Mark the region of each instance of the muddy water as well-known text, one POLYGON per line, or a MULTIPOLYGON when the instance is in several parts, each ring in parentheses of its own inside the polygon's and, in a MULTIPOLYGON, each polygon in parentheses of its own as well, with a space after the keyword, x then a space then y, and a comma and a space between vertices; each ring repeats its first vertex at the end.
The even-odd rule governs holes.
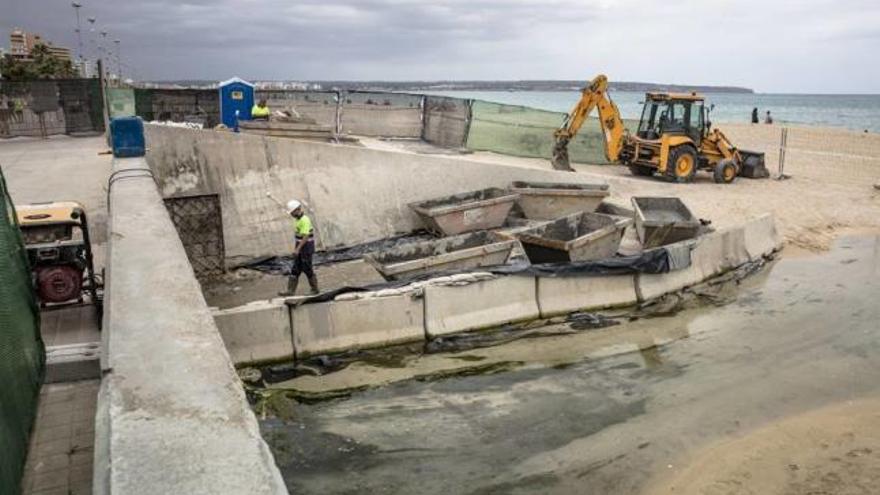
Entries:
POLYGON ((639 320, 599 331, 525 341, 539 357, 530 360, 520 341, 497 348, 466 352, 467 360, 493 360, 506 351, 519 355, 498 373, 433 380, 407 380, 353 394, 350 398, 294 407, 292 420, 265 419, 261 428, 293 493, 605 493, 802 493, 812 472, 830 473, 832 486, 847 488, 847 479, 868 480, 880 465, 880 446, 859 444, 876 442, 880 423, 864 413, 877 407, 863 407, 861 416, 838 412, 846 404, 875 404, 880 391, 880 236, 839 240, 832 251, 821 256, 783 259, 743 284, 733 301, 721 307, 692 308, 670 317, 639 320), (845 448, 817 434, 811 443, 802 432, 823 432, 825 420, 862 417, 857 427, 835 423, 833 430, 853 446, 845 448), (756 458, 755 438, 772 438, 774 454, 756 458), (854 459, 843 472, 835 472, 835 459, 854 459), (762 469, 773 463, 772 482, 766 484, 762 469), (743 458, 751 463, 745 471, 731 474, 743 458), (829 448, 840 455, 807 455, 829 448))

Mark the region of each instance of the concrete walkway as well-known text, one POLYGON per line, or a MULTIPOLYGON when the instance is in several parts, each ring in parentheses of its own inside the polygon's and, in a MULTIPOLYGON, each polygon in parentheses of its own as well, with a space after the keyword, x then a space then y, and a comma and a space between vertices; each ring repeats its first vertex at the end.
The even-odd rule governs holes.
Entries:
POLYGON ((105 258, 107 197, 106 186, 111 167, 111 156, 97 154, 108 149, 103 137, 76 138, 67 136, 58 136, 47 139, 23 138, 0 140, 0 164, 13 200, 16 204, 65 200, 78 201, 85 206, 88 217, 97 271, 103 267, 105 258))
MULTIPOLYGON (((111 156, 97 154, 107 148, 103 137, 77 138, 58 136, 47 139, 19 138, 0 141, 0 163, 13 200, 16 204, 65 200, 76 200, 86 206, 97 271, 103 267, 105 256, 107 203, 105 186, 110 172, 111 156)), ((22 484, 24 495, 84 494, 92 492, 95 414, 99 379, 66 383, 47 384, 42 387, 22 484)), ((46 347, 101 341, 93 306, 72 306, 41 312, 41 331, 46 347)))

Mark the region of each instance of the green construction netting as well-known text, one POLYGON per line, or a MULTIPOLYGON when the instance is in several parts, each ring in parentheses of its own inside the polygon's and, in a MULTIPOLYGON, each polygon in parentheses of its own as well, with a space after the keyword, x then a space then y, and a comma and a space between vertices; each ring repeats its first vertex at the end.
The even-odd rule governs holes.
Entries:
POLYGON ((0 368, 0 436, 0 494, 16 494, 20 492, 20 481, 27 454, 29 436, 36 412, 38 394, 42 382, 45 359, 44 347, 39 332, 39 313, 34 296, 29 265, 18 227, 13 206, 0 169, 0 282, 0 368))
MULTIPOLYGON (((477 151, 490 151, 514 156, 544 158, 550 158, 554 142, 553 133, 562 124, 565 114, 527 107, 501 104, 475 100, 472 104, 472 115, 467 141, 467 148, 477 151)), ((586 122, 576 137, 569 145, 569 155, 572 162, 600 164, 608 163, 605 157, 603 137, 597 120, 594 116, 586 122)), ((624 121, 628 128, 633 129, 637 122, 624 121)))

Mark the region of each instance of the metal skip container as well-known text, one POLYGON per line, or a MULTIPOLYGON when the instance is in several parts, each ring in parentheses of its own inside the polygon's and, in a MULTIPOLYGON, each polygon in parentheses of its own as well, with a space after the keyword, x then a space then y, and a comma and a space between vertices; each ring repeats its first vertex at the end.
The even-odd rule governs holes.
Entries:
POLYGON ((697 236, 701 226, 700 222, 680 199, 676 197, 632 197, 632 202, 635 214, 635 224, 638 236, 644 249, 648 249, 685 240, 691 239, 697 236))
POLYGON ((615 255, 620 245, 624 229, 632 223, 632 219, 590 212, 581 212, 561 218, 541 226, 515 234, 520 241, 531 263, 550 263, 584 261, 609 258, 615 255))
POLYGON ((504 265, 508 262, 512 249, 518 245, 517 241, 502 238, 490 232, 483 231, 424 242, 416 242, 381 251, 370 253, 364 256, 365 261, 371 265, 387 280, 394 280, 410 278, 432 272, 452 270, 464 270, 488 266, 504 265))
POLYGON ((604 199, 609 196, 608 184, 551 183, 539 182, 527 182, 519 181, 511 183, 510 190, 520 196, 517 202, 526 218, 538 220, 552 220, 583 211, 592 212, 596 210, 604 199))
POLYGON ((492 229, 500 227, 505 221, 519 195, 499 188, 490 188, 481 190, 448 196, 415 203, 409 205, 421 218, 427 229, 436 235, 449 236, 471 231, 492 229))

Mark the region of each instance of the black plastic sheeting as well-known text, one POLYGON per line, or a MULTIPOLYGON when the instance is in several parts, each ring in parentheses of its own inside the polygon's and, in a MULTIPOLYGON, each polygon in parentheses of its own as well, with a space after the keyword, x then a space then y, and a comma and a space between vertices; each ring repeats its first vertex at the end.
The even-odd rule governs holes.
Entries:
POLYGON ((549 277, 572 277, 632 274, 636 273, 657 274, 668 273, 673 267, 680 269, 688 266, 689 261, 674 260, 675 254, 668 248, 662 247, 645 251, 639 255, 614 257, 602 260, 531 265, 523 259, 512 264, 474 269, 450 271, 437 271, 406 279, 362 286, 346 286, 311 297, 286 303, 291 306, 332 301, 338 296, 346 293, 375 291, 385 289, 401 288, 416 282, 444 276, 477 272, 485 272, 501 275, 549 277))
MULTIPOLYGON (((362 259, 365 254, 376 251, 390 249, 410 243, 428 241, 437 238, 425 231, 418 231, 411 234, 357 245, 348 248, 326 251, 316 252, 313 259, 314 266, 362 259)), ((283 275, 289 273, 293 263, 293 256, 278 256, 263 258, 240 266, 237 268, 247 268, 275 275, 283 275)))

